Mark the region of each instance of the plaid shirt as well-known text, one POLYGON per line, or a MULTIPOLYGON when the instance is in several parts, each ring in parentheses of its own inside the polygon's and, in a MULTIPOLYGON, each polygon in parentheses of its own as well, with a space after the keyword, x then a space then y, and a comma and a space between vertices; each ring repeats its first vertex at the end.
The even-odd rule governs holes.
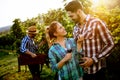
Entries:
POLYGON ((82 68, 80 66, 76 58, 77 58, 77 49, 76 51, 77 47, 76 49, 76 44, 73 38, 70 38, 66 39, 66 44, 65 44, 67 48, 69 44, 70 45, 72 49, 72 59, 64 64, 64 66, 60 69, 58 69, 58 62, 62 60, 67 53, 67 49, 64 48, 57 43, 54 43, 49 50, 49 58, 51 66, 51 70, 52 68, 53 72, 57 72, 61 79, 62 80, 79 80, 79 79, 83 74, 82 68))
POLYGON ((35 45, 34 40, 33 42, 33 38, 32 40, 28 35, 24 37, 21 42, 20 50, 23 54, 24 53, 28 50, 34 53, 36 53, 38 49, 37 45, 35 45))
POLYGON ((110 33, 105 24, 99 19, 92 17, 89 15, 87 15, 85 23, 82 28, 78 27, 77 23, 76 26, 74 28, 73 34, 74 38, 75 38, 81 34, 84 36, 84 40, 83 41, 82 46, 84 53, 83 51, 84 56, 92 58, 94 60, 94 64, 88 68, 88 74, 95 73, 103 67, 107 66, 106 65, 105 58, 109 55, 111 50, 114 46, 114 43, 111 35, 110 34, 110 33))

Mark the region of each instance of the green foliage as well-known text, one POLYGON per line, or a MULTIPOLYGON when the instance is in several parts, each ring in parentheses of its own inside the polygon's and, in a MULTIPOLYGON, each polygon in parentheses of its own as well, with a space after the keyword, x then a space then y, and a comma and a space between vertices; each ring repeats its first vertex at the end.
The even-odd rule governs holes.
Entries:
POLYGON ((14 37, 9 34, 7 34, 5 35, 0 37, 0 43, 1 49, 5 49, 10 50, 12 48, 12 44, 13 44, 15 40, 14 37), (8 46, 8 47, 7 48, 7 46, 8 46))
MULTIPOLYGON (((18 67, 17 56, 16 56, 12 54, 10 55, 8 55, 0 57, 0 80, 32 80, 32 76, 29 70, 28 71, 28 67, 27 66, 27 70, 25 73, 25 66, 21 66, 21 72, 18 72, 18 67)), ((41 76, 41 80, 54 80, 54 73, 50 70, 52 69, 48 68, 45 64, 43 67, 43 69, 40 76, 41 76)))
POLYGON ((21 23, 20 19, 16 19, 13 21, 14 23, 11 28, 11 35, 13 35, 15 39, 21 39, 22 38, 24 34, 23 35, 22 30, 20 24, 21 23))
POLYGON ((114 37, 115 43, 116 44, 120 44, 120 36, 117 35, 120 34, 120 22, 119 24, 120 20, 120 15, 117 14, 120 14, 120 7, 116 7, 116 8, 110 11, 110 13, 113 13, 109 15, 110 19, 109 22, 109 26, 111 26, 112 33, 114 37))
POLYGON ((9 54, 9 53, 4 51, 0 51, 0 57, 4 56, 9 54))

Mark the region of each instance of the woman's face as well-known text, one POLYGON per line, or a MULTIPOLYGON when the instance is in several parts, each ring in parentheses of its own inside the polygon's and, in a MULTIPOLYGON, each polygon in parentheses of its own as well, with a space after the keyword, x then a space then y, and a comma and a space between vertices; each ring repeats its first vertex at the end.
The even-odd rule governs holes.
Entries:
POLYGON ((62 25, 63 24, 57 23, 57 27, 56 31, 54 35, 57 36, 65 36, 67 33, 65 29, 62 25))

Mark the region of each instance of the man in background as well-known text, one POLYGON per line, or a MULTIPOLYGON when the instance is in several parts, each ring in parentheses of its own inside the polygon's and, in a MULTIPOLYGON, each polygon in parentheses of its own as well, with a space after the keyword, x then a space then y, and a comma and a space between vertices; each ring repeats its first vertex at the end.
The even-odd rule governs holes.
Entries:
MULTIPOLYGON (((23 38, 21 42, 20 51, 24 54, 30 55, 32 57, 30 58, 35 58, 37 56, 36 53, 38 49, 37 45, 35 44, 34 39, 37 33, 37 29, 35 25, 31 26, 30 26, 27 31, 27 35, 23 38)), ((28 66, 33 78, 33 80, 40 80, 40 72, 39 67, 40 69, 39 64, 29 64, 28 66)))

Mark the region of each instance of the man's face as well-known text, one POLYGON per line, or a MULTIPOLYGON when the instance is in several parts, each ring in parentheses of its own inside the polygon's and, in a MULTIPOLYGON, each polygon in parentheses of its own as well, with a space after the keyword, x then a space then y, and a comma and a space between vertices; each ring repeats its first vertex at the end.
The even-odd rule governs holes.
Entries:
POLYGON ((76 23, 79 23, 80 21, 80 17, 77 13, 76 11, 76 13, 74 12, 68 11, 68 13, 67 11, 68 15, 72 20, 73 21, 76 23))
POLYGON ((33 33, 29 34, 31 38, 35 38, 36 34, 31 34, 33 33))

